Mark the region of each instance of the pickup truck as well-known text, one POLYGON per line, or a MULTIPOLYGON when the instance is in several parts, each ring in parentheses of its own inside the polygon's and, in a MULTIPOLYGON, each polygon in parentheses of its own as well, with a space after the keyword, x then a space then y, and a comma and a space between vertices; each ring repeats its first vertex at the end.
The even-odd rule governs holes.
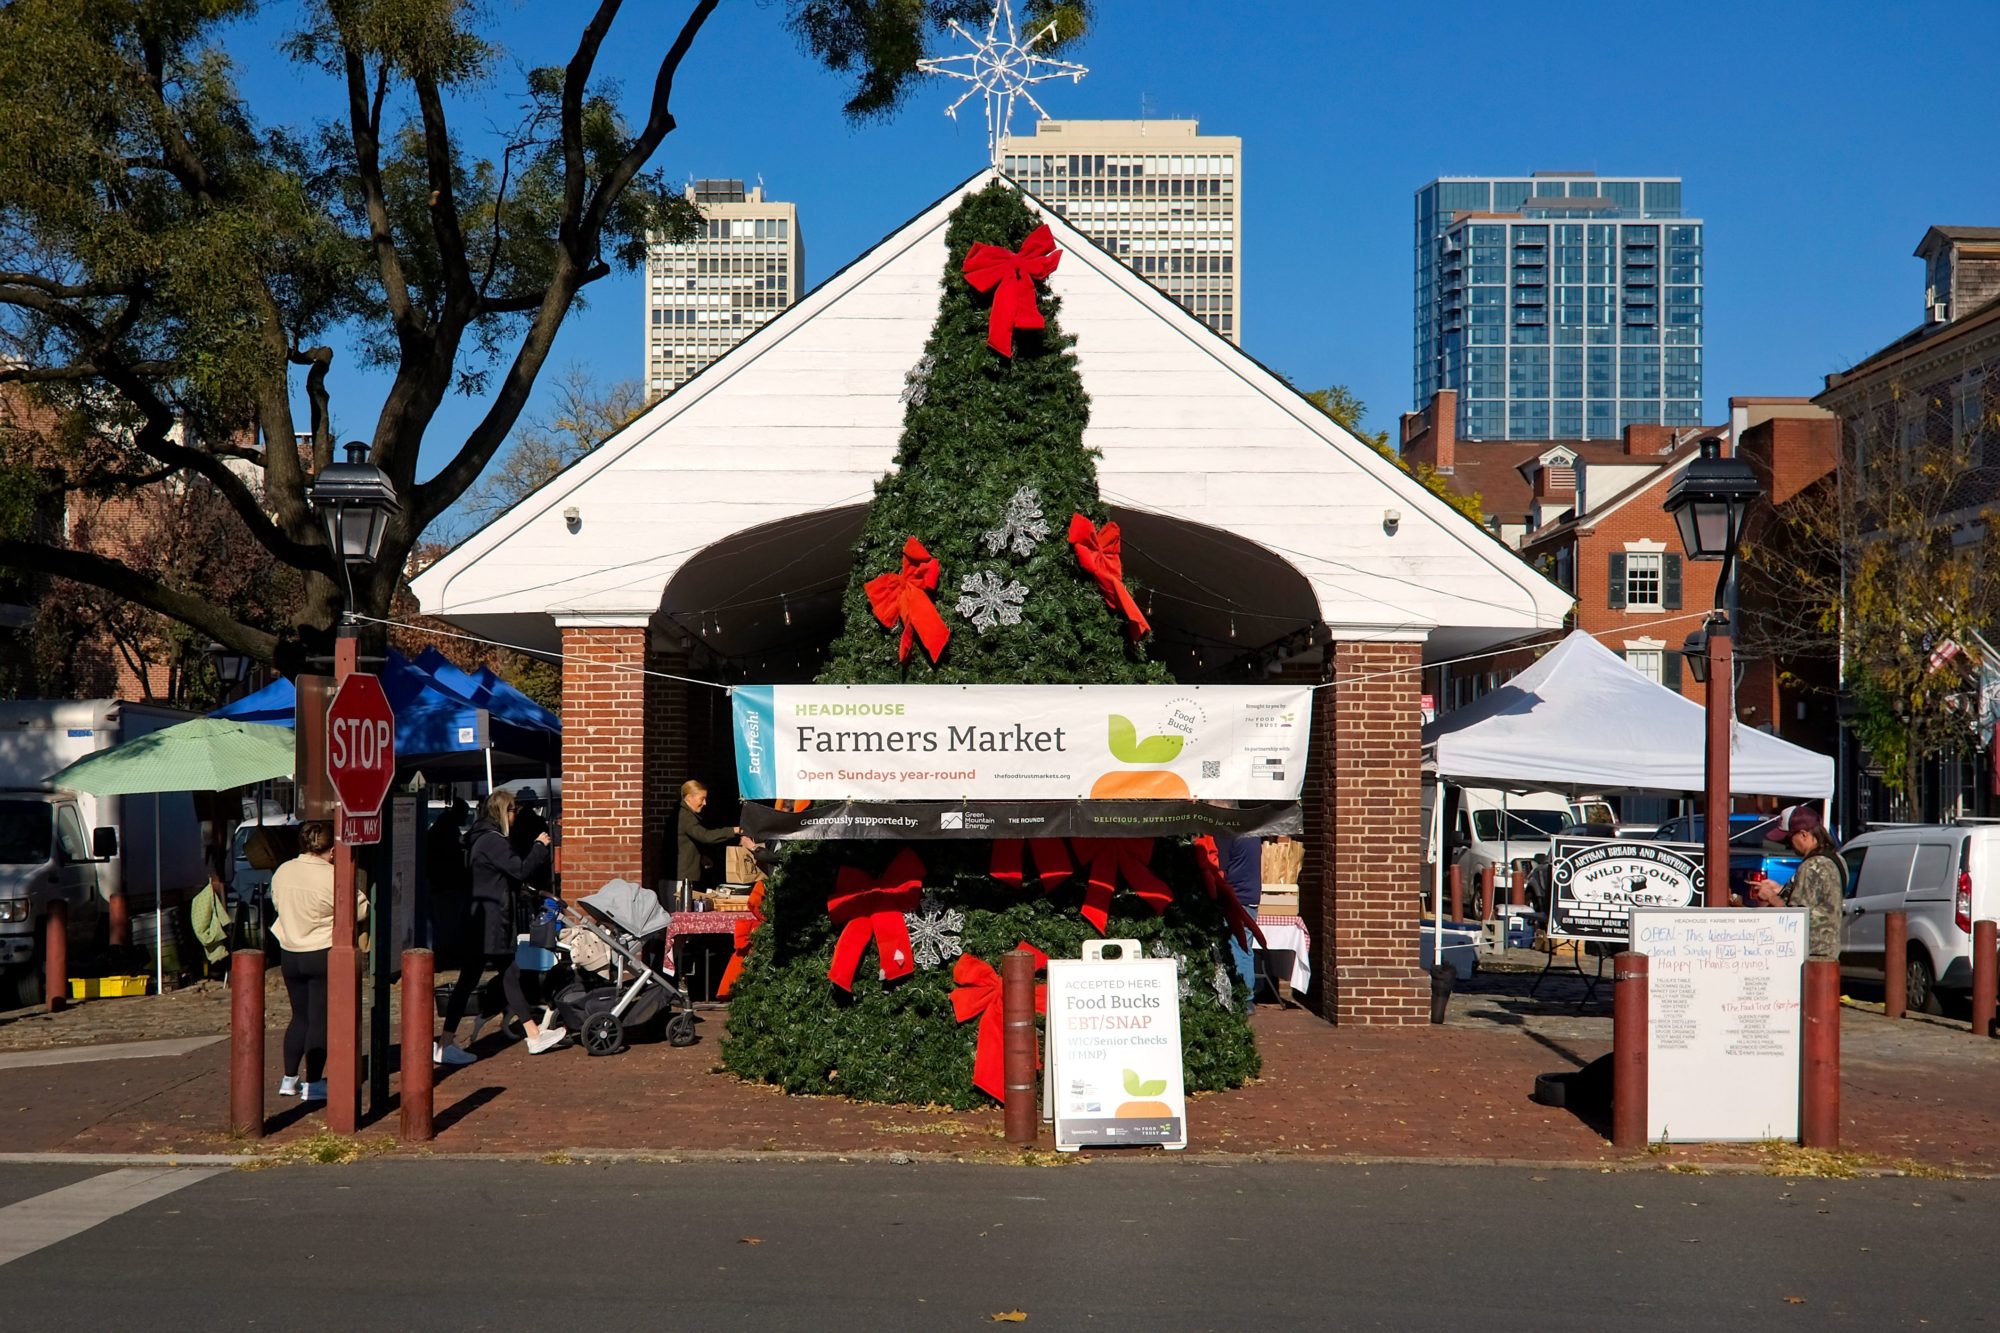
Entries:
MULTIPOLYGON (((1782 833, 1776 816, 1734 813, 1731 817, 1730 853, 1728 879, 1730 892, 1750 902, 1746 889, 1748 882, 1761 876, 1781 885, 1788 882, 1796 871, 1800 858, 1788 851, 1776 851, 1774 845, 1782 842, 1782 833)), ((1705 840, 1706 824, 1704 815, 1681 816, 1660 826, 1651 837, 1657 841, 1700 844, 1705 840)))

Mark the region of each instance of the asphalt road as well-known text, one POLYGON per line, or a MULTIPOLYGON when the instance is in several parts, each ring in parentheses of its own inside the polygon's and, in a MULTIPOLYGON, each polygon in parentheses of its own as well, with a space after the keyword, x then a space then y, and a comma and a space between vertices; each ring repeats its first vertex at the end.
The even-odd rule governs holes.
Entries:
MULTIPOLYGON (((10 1330, 97 1328, 626 1328, 805 1330, 991 1328, 994 1314, 1020 1310, 1032 1329, 1418 1328, 1627 1330, 1982 1328, 2000 1320, 1991 1292, 2000 1182, 1909 1180, 1838 1181, 1479 1168, 1091 1161, 1049 1168, 862 1164, 581 1164, 404 1162, 217 1172, 0 1267, 0 1325, 10 1330)), ((72 1167, 0 1166, 0 1254, 33 1218, 15 1202, 92 1176, 72 1167)))

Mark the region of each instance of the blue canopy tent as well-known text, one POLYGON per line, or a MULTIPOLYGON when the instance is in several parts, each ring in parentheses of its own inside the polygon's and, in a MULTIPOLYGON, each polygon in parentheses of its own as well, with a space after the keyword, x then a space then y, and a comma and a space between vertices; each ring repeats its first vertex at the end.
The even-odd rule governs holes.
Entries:
POLYGON ((482 665, 476 673, 466 673, 433 647, 425 649, 414 662, 445 690, 496 715, 523 726, 561 732, 560 718, 499 677, 489 667, 482 665))
MULTIPOLYGON (((547 771, 560 761, 560 719, 546 713, 551 725, 533 725, 503 714, 497 706, 503 690, 484 691, 497 704, 490 708, 458 693, 392 649, 379 674, 396 720, 395 741, 399 768, 459 769, 483 762, 489 790, 494 786, 496 757, 504 757, 508 768, 547 771)), ((296 693, 291 680, 281 680, 216 711, 210 716, 295 726, 296 693)), ((540 707, 495 679, 495 683, 535 711, 540 707)), ((530 714, 510 703, 510 712, 524 718, 530 714)), ((456 673, 477 686, 477 678, 456 673)))

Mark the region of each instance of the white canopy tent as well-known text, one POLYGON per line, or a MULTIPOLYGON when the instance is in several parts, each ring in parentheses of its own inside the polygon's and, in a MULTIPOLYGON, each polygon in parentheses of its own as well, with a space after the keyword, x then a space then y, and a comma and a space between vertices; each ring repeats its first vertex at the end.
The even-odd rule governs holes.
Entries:
MULTIPOLYGON (((1705 785, 1705 718, 1702 706, 1646 678, 1587 633, 1577 630, 1533 665, 1493 691, 1423 728, 1425 768, 1442 780, 1469 785, 1576 793, 1633 790, 1673 793, 1701 792, 1705 785)), ((1768 734, 1736 725, 1731 729, 1730 786, 1733 794, 1827 799, 1834 789, 1834 760, 1768 734)))

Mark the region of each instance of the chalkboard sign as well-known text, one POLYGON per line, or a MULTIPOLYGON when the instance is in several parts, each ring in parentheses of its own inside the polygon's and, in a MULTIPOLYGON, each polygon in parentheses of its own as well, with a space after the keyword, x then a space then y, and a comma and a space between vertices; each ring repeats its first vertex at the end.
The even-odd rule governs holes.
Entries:
POLYGON ((1647 1138, 1652 1142, 1795 1140, 1799 1132, 1803 964, 1807 955, 1807 912, 1802 909, 1714 909, 1690 911, 1639 907, 1630 913, 1630 948, 1649 957, 1647 1138))
POLYGON ((1701 904, 1705 891, 1701 846, 1632 839, 1556 838, 1552 841, 1552 884, 1548 929, 1550 937, 1622 943, 1628 938, 1628 917, 1634 907, 1689 907, 1701 904))

